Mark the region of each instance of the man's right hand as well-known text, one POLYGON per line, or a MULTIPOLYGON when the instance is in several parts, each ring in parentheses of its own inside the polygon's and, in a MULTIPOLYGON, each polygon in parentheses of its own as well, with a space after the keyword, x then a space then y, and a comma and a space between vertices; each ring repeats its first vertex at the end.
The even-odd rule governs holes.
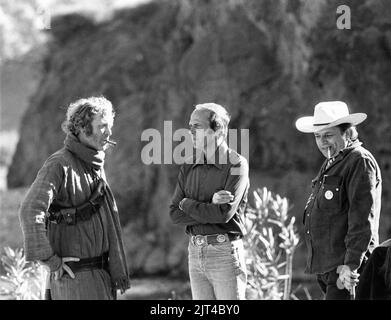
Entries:
POLYGON ((55 271, 53 271, 55 281, 56 280, 58 280, 63 276, 64 272, 68 273, 71 278, 74 279, 75 277, 74 273, 72 271, 68 265, 66 265, 66 262, 75 261, 79 261, 80 259, 76 257, 62 257, 62 262, 60 268, 55 271))
POLYGON ((337 269, 337 274, 338 272, 339 276, 337 280, 337 286, 340 290, 345 288, 346 289, 351 292, 353 291, 354 287, 358 284, 359 280, 358 279, 359 275, 356 270, 351 270, 349 266, 345 265, 339 265, 337 269))
POLYGON ((213 194, 212 203, 215 204, 223 204, 231 202, 234 198, 230 191, 222 190, 221 190, 213 194))

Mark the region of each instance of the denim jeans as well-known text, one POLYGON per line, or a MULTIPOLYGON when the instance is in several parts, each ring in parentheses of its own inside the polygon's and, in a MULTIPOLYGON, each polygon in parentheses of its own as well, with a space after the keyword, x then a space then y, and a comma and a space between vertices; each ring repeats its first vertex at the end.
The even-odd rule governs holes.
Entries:
POLYGON ((242 239, 233 241, 216 244, 206 244, 198 246, 190 242, 188 247, 189 255, 188 264, 189 262, 189 272, 192 295, 194 300, 234 300, 245 299, 246 286, 247 280, 243 241, 242 239))

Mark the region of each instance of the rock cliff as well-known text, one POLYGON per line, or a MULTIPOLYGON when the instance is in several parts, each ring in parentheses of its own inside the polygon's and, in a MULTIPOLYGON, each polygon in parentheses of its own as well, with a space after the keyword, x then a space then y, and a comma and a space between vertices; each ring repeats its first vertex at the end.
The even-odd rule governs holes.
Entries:
POLYGON ((163 133, 163 120, 173 120, 173 129, 186 128, 194 104, 212 101, 225 105, 232 115, 231 128, 250 128, 250 164, 252 188, 267 186, 273 191, 288 197, 293 205, 292 213, 299 216, 305 203, 311 178, 315 175, 322 160, 311 135, 302 135, 295 130, 294 123, 299 116, 312 114, 315 103, 321 100, 346 100, 352 112, 366 112, 369 116, 365 125, 359 127, 360 137, 377 158, 383 172, 384 186, 383 214, 381 227, 382 239, 391 235, 389 213, 391 209, 390 194, 391 133, 390 126, 391 40, 390 7, 387 1, 342 1, 351 8, 352 24, 350 31, 336 28, 336 10, 341 1, 229 0, 179 0, 175 1, 157 1, 129 10, 118 11, 110 21, 97 23, 90 17, 74 14, 53 19, 48 53, 43 60, 43 78, 22 121, 21 136, 8 176, 8 187, 29 186, 46 157, 62 146, 64 136, 60 129, 67 105, 79 97, 102 94, 112 101, 117 113, 113 134, 119 145, 108 153, 106 171, 119 204, 128 253, 133 271, 141 273, 182 273, 186 268, 186 239, 182 228, 173 226, 169 219, 168 208, 178 169, 175 165, 144 165, 139 157, 145 143, 140 139, 143 129, 154 128, 163 133))

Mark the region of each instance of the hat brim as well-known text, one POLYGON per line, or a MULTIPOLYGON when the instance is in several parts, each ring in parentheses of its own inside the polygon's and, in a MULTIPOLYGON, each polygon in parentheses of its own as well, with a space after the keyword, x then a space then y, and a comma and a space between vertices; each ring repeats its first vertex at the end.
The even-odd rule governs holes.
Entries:
POLYGON ((363 113, 354 113, 339 119, 328 124, 322 125, 314 125, 314 117, 312 116, 301 117, 296 121, 295 125, 298 130, 304 133, 313 133, 327 128, 334 127, 341 124, 345 123, 349 123, 353 125, 357 125, 363 122, 367 118, 367 114, 363 113))

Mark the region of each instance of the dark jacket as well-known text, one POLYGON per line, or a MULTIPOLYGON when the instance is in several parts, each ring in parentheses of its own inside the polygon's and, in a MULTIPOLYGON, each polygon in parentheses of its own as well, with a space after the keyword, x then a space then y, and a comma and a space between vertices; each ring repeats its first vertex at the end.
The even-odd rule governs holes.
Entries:
POLYGON ((311 195, 307 202, 303 218, 305 237, 308 251, 306 273, 323 273, 331 271, 341 265, 347 265, 354 270, 360 267, 366 254, 371 252, 378 244, 378 230, 381 202, 382 181, 379 166, 371 153, 361 146, 361 142, 357 141, 350 146, 340 151, 330 167, 326 169, 326 160, 317 176, 313 181, 311 195))
POLYGON ((356 294, 356 300, 391 300, 391 281, 390 277, 391 269, 391 246, 379 246, 374 250, 366 263, 364 268, 360 276, 356 294))

